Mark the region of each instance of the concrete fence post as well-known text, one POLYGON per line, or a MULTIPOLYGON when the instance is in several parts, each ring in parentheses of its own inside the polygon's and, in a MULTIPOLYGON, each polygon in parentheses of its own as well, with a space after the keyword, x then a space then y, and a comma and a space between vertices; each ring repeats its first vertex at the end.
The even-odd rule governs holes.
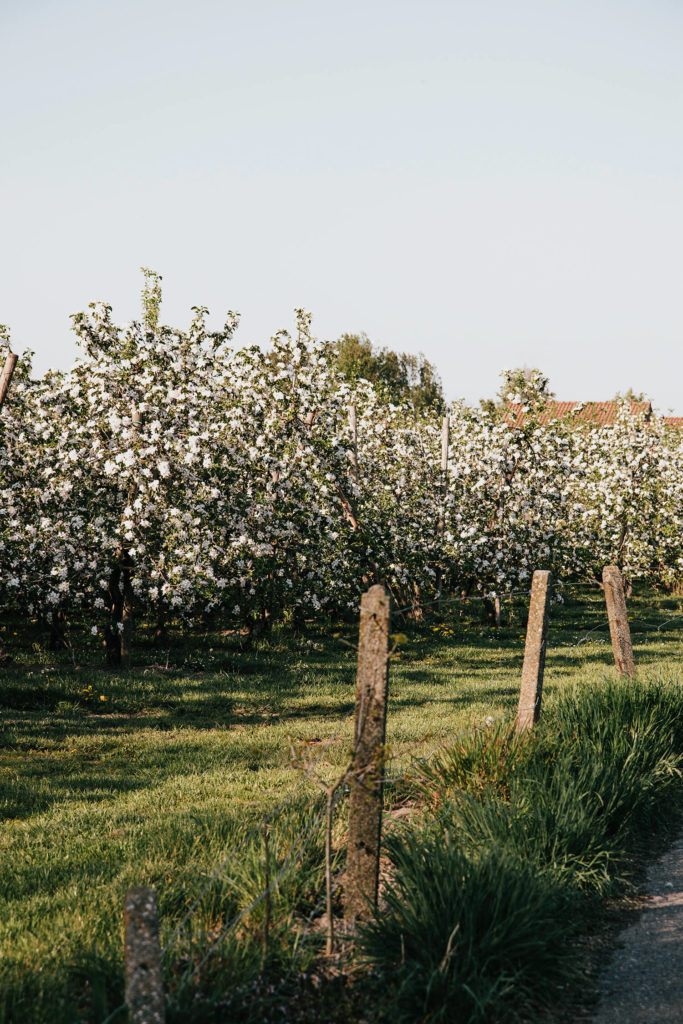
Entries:
POLYGON ((546 647, 548 613, 552 579, 550 571, 534 571, 532 583, 519 704, 516 722, 516 730, 519 734, 532 727, 540 717, 546 647))
POLYGON ((632 678, 635 674, 635 664, 628 621, 622 576, 617 566, 606 566, 603 570, 603 581, 612 645, 617 672, 618 676, 625 675, 632 678))
POLYGON ((358 664, 354 735, 354 748, 350 786, 350 813, 347 858, 348 867, 345 884, 345 918, 349 922, 366 916, 377 900, 383 797, 384 755, 387 700, 390 615, 390 599, 381 585, 375 585, 364 594, 361 601, 358 664))
POLYGON ((128 1010, 130 1024, 165 1024, 165 1005, 161 964, 156 896, 152 888, 140 886, 131 888, 126 892, 124 910, 125 934, 126 1003, 128 1010))

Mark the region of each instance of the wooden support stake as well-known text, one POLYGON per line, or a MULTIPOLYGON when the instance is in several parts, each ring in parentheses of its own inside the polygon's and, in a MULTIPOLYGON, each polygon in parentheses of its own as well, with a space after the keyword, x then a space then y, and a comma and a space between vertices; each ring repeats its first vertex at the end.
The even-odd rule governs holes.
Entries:
POLYGON ((269 825, 265 823, 262 827, 262 834, 264 842, 265 858, 265 917, 263 941, 263 958, 264 962, 268 954, 270 929, 272 912, 272 901, 270 887, 270 855, 269 832, 269 825))
POLYGON ((448 415, 444 416, 442 421, 441 448, 441 469, 445 481, 445 474, 447 473, 448 465, 448 455, 450 439, 450 419, 448 415))
POLYGON ((520 695, 516 724, 516 730, 519 734, 532 727, 540 718, 547 633, 548 612, 551 586, 551 572, 538 570, 534 572, 532 582, 520 695))
POLYGON ((14 353, 8 351, 0 378, 0 409, 1 409, 6 397, 18 359, 14 353))
POLYGON ((441 445, 441 506, 438 524, 438 532, 440 540, 443 535, 445 527, 444 512, 444 506, 447 490, 448 457, 450 438, 450 420, 449 416, 444 416, 442 422, 441 445))
MULTIPOLYGON (((448 489, 448 457, 450 438, 450 416, 444 416, 442 421, 441 448, 440 508, 437 529, 439 548, 439 562, 443 553, 442 548, 445 529, 445 502, 448 489)), ((442 569, 439 565, 436 581, 437 597, 441 599, 442 583, 442 569)))
MULTIPOLYGON (((122 553, 121 580, 123 597, 122 616, 123 629, 120 638, 120 662, 122 667, 130 669, 132 660, 132 644, 134 632, 134 594, 131 579, 133 566, 129 552, 127 548, 122 553)), ((142 423, 140 411, 134 402, 131 407, 131 418, 132 426, 136 439, 139 438, 142 423)), ((132 484, 129 489, 129 501, 132 500, 134 488, 132 484)))
POLYGON ((131 888, 126 892, 124 917, 125 923, 126 1000, 130 1024, 165 1024, 165 1006, 158 927, 158 919, 156 898, 154 889, 140 886, 131 888))
POLYGON ((121 576, 122 586, 122 621, 123 629, 120 635, 120 665, 125 668, 130 668, 132 661, 132 641, 134 630, 134 594, 131 580, 132 564, 130 556, 126 548, 123 555, 121 576))
POLYGON ((345 917, 348 922, 368 916, 377 900, 383 795, 384 755, 388 678, 390 599, 381 585, 374 585, 363 595, 361 603, 357 684, 355 716, 354 753, 350 777, 350 814, 347 859, 348 866, 345 885, 345 917))
POLYGON ((635 674, 635 664, 628 621, 622 576, 617 566, 606 566, 603 570, 603 581, 612 645, 617 672, 619 676, 624 675, 633 678, 635 674))
POLYGON ((357 485, 359 479, 358 466, 357 428, 357 412, 355 404, 349 407, 349 426, 351 434, 351 451, 350 455, 351 467, 351 477, 357 485))

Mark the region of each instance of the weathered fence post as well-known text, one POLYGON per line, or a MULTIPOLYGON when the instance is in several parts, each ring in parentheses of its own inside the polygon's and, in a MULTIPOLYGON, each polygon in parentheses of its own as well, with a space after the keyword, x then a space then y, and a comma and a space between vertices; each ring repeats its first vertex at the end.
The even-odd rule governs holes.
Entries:
POLYGON ((548 612, 552 577, 550 572, 538 570, 533 575, 526 636, 521 688, 516 724, 516 731, 520 733, 533 726, 540 718, 546 646, 548 612))
POLYGON ((603 581, 613 652, 618 675, 625 675, 632 678, 635 674, 635 665, 626 608, 622 576, 617 566, 606 566, 603 570, 603 581))
POLYGON ((126 1004, 128 1009, 130 1024, 165 1024, 165 1007, 158 927, 156 896, 152 887, 131 887, 126 893, 124 917, 125 929, 126 1004))
POLYGON ((375 585, 364 594, 361 601, 357 684, 355 714, 354 747, 350 786, 350 812, 345 889, 345 919, 350 922, 366 916, 376 902, 378 889, 383 793, 384 755, 388 678, 390 599, 381 585, 375 585))
POLYGON ((0 410, 6 398, 18 358, 14 353, 8 351, 2 372, 0 375, 0 410))

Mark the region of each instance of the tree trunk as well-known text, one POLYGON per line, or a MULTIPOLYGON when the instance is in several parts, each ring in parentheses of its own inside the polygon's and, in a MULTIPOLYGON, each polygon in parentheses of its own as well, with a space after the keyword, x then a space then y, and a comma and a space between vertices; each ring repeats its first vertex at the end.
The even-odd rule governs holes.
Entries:
POLYGON ((109 599, 110 621, 105 630, 105 647, 108 664, 114 667, 121 666, 121 634, 117 624, 123 621, 123 596, 120 589, 121 569, 117 564, 112 570, 109 583, 108 592, 109 599))
MULTIPOLYGON (((120 662, 123 667, 129 668, 131 664, 131 652, 134 627, 134 597, 130 574, 130 564, 124 564, 121 574, 122 580, 122 619, 123 629, 120 635, 120 662)), ((126 551, 124 558, 128 560, 126 551)))

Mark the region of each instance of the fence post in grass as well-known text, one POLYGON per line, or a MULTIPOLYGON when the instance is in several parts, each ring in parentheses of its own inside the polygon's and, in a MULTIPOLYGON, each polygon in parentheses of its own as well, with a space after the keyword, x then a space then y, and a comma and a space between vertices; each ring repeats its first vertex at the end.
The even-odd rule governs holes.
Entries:
POLYGON ((152 888, 140 886, 131 888, 126 892, 124 917, 125 925, 125 959, 126 981, 125 994, 130 1024, 165 1024, 165 1010, 156 896, 152 888))
POLYGON ((17 355, 8 351, 5 361, 3 369, 0 375, 0 408, 1 410, 6 397, 18 359, 17 355))
POLYGON ((364 594, 361 601, 358 664, 354 733, 354 749, 350 779, 350 813, 344 907, 345 919, 350 922, 368 915, 377 900, 382 815, 389 648, 390 598, 381 585, 375 585, 364 594))
POLYGON ((516 730, 519 734, 532 727, 540 717, 546 647, 548 612, 552 578, 550 571, 534 571, 532 582, 520 695, 516 724, 516 730))
POLYGON ((617 566, 606 566, 603 570, 603 581, 613 652, 618 675, 625 675, 632 678, 635 674, 635 665, 627 614, 622 576, 617 566))

